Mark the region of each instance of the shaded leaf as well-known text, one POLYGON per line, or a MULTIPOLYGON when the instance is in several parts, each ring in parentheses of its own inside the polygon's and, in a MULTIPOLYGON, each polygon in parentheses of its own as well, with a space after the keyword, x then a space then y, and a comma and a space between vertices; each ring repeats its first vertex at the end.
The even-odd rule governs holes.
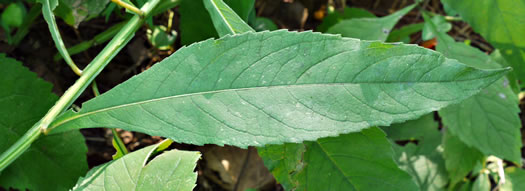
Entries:
POLYGON ((474 148, 468 146, 456 137, 449 133, 445 133, 443 142, 444 148, 443 156, 446 162, 446 168, 449 173, 450 178, 453 184, 457 183, 464 179, 474 168, 477 164, 483 162, 484 156, 481 152, 474 148))
POLYGON ((252 28, 241 19, 228 5, 221 0, 204 0, 204 4, 209 13, 211 17, 216 30, 221 37, 228 34, 238 34, 246 32, 256 32, 252 28))
POLYGON ((411 175, 413 180, 418 186, 419 190, 432 191, 436 191, 445 190, 445 186, 447 185, 448 178, 443 158, 442 159, 441 154, 435 146, 432 150, 424 149, 429 147, 424 147, 411 143, 409 143, 404 146, 393 145, 396 154, 395 158, 399 167, 407 172, 411 175))
POLYGON ((479 175, 474 182, 472 187, 472 191, 490 191, 491 189, 490 180, 488 174, 484 173, 483 173, 479 175))
POLYGON ((66 23, 78 29, 78 26, 81 22, 97 16, 106 8, 106 5, 111 1, 107 0, 59 0, 59 6, 57 14, 58 15, 63 18, 66 23))
MULTIPOLYGON (((212 21, 210 15, 206 9, 203 2, 205 0, 181 0, 179 10, 181 17, 180 24, 179 29, 180 27, 181 44, 186 45, 215 37, 218 37, 217 32, 216 32, 212 21)), ((254 0, 225 0, 224 2, 228 5, 239 15, 244 18, 245 14, 249 14, 253 9, 253 5, 252 7, 246 6, 254 0)))
POLYGON ((253 29, 259 32, 261 31, 270 30, 270 31, 277 30, 278 28, 277 26, 271 19, 263 17, 256 17, 254 22, 252 25, 253 29))
POLYGON ((42 13, 44 18, 48 25, 48 27, 55 45, 59 52, 62 57, 70 66, 75 66, 75 65, 68 52, 63 41, 56 23, 55 17, 53 11, 58 5, 58 0, 36 0, 42 4, 42 13))
POLYGON ((224 0, 224 1, 230 8, 234 10, 239 17, 244 21, 247 22, 250 14, 255 11, 254 7, 255 3, 255 0, 224 0))
POLYGON ((504 185, 502 186, 500 190, 503 191, 516 191, 525 190, 525 170, 518 168, 514 167, 510 167, 505 169, 505 177, 506 181, 504 185))
MULTIPOLYGON (((439 15, 435 15, 430 19, 431 21, 434 25, 439 33, 446 33, 452 29, 452 25, 446 21, 444 16, 439 15)), ((422 32, 422 39, 426 41, 427 40, 433 39, 436 35, 433 31, 431 27, 429 22, 425 22, 422 32)))
POLYGON ((379 128, 373 127, 359 132, 332 137, 320 139, 314 142, 307 142, 300 144, 271 145, 263 148, 259 148, 259 153, 263 159, 267 167, 286 190, 401 190, 405 191, 418 189, 408 174, 399 169, 392 159, 393 153, 390 144, 383 133, 379 128))
MULTIPOLYGON (((30 148, 9 166, 0 173, 0 187, 9 188, 37 190, 66 190, 73 186, 78 177, 87 172, 87 165, 86 156, 87 148, 84 142, 83 136, 77 130, 65 133, 46 136, 42 136, 32 144, 30 148)), ((57 99, 55 95, 51 93, 51 84, 37 78, 36 74, 32 73, 19 62, 10 58, 6 58, 4 54, 0 54, 0 65, 3 67, 0 71, 0 86, 2 90, 0 94, 0 153, 4 152, 14 143, 42 117, 46 114, 47 110, 54 104, 57 99)))
POLYGON ((241 147, 290 142, 298 142, 357 131, 372 126, 384 126, 416 118, 422 115, 460 101, 474 94, 505 74, 506 70, 480 70, 466 66, 454 60, 447 59, 434 51, 411 45, 393 45, 309 32, 298 33, 280 30, 271 32, 248 33, 205 41, 181 49, 166 59, 139 75, 132 78, 104 94, 84 103, 80 112, 69 111, 59 117, 51 126, 57 132, 80 128, 103 127, 118 128, 171 138, 175 141, 193 144, 227 144, 241 147))
POLYGON ((413 9, 416 5, 415 4, 406 7, 390 15, 384 17, 378 18, 359 18, 343 20, 328 29, 326 33, 339 34, 345 37, 349 37, 356 38, 364 40, 376 40, 385 41, 392 29, 399 20, 407 13, 413 9))
MULTIPOLYGON (((450 106, 439 111, 441 117, 444 124, 451 133, 468 145, 476 148, 486 155, 492 155, 519 163, 521 159, 520 149, 522 145, 520 133, 521 123, 518 113, 520 112, 518 105, 518 99, 510 87, 507 79, 500 79, 495 83, 481 91, 482 92, 466 100, 459 104, 450 106)), ((452 38, 445 34, 439 32, 438 37, 438 43, 436 50, 442 53, 449 58, 456 59, 470 66, 487 69, 492 68, 500 68, 501 66, 484 53, 463 43, 456 43, 452 38)))
POLYGON ((344 7, 343 12, 335 11, 331 13, 330 13, 325 17, 324 17, 322 22, 316 29, 316 31, 322 32, 326 32, 329 28, 341 21, 346 19, 365 18, 375 18, 376 16, 372 13, 364 9, 351 7, 344 7))
POLYGON ((88 172, 85 177, 79 179, 76 186, 72 190, 76 191, 83 190, 155 190, 159 191, 170 190, 192 190, 195 186, 197 175, 194 171, 196 163, 201 155, 197 152, 173 150, 165 152, 148 162, 148 160, 161 143, 160 143, 130 153, 116 160, 111 161, 102 165, 95 167, 88 172))
POLYGON ((408 121, 403 123, 396 124, 386 127, 381 127, 386 134, 388 138, 395 141, 410 140, 419 140, 424 141, 423 138, 427 135, 435 133, 439 125, 437 121, 435 121, 433 113, 422 116, 415 120, 408 121))
POLYGON ((420 31, 423 29, 424 23, 416 23, 418 24, 413 24, 407 25, 399 29, 396 29, 391 32, 388 37, 386 41, 389 42, 397 42, 410 43, 410 35, 412 35, 412 34, 420 31))
POLYGON ((408 140, 412 141, 405 145, 405 146, 393 145, 395 153, 395 158, 400 168, 409 173, 414 181, 418 186, 419 190, 443 190, 447 182, 447 173, 446 173, 444 161, 441 155, 441 150, 439 147, 442 137, 438 129, 438 124, 434 119, 432 114, 428 114, 416 120, 408 121, 404 123, 391 125, 390 127, 383 127, 383 129, 388 130, 388 137, 395 141, 408 140), (417 145, 413 143, 417 140, 417 145))
POLYGON ((505 0, 463 0, 459 1, 455 0, 442 0, 441 2, 447 7, 455 11, 467 22, 471 25, 475 32, 480 34, 492 45, 500 50, 502 54, 512 66, 519 79, 523 82, 525 81, 525 38, 522 37, 525 32, 525 1, 505 0))

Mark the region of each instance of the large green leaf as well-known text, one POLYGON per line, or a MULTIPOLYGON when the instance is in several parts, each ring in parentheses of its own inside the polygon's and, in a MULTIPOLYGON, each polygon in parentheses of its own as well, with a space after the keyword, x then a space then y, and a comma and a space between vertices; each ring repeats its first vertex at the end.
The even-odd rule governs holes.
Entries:
MULTIPOLYGON (((507 79, 501 79, 485 89, 480 93, 464 101, 460 104, 450 106, 440 111, 444 125, 448 127, 449 131, 469 146, 476 148, 486 155, 492 155, 519 163, 521 159, 520 149, 522 145, 520 133, 521 123, 518 113, 520 112, 518 105, 518 99, 510 87, 507 79)), ((437 51, 441 52, 449 58, 453 58, 473 67, 483 68, 488 69, 501 67, 498 63, 494 62, 489 56, 475 48, 468 46, 463 43, 457 43, 450 37, 443 33, 436 32, 438 39, 437 51)), ((435 25, 433 26, 435 32, 435 25)))
POLYGON ((368 11, 364 9, 351 7, 345 7, 342 12, 336 11, 330 13, 325 17, 324 17, 322 22, 316 29, 316 31, 322 32, 326 32, 329 28, 341 21, 345 19, 366 18, 375 18, 376 16, 368 11))
POLYGON ((178 142, 194 144, 228 144, 242 147, 289 142, 296 142, 358 131, 371 126, 384 126, 416 118, 422 115, 460 101, 474 94, 505 74, 507 70, 480 70, 463 65, 455 60, 447 59, 434 51, 411 45, 393 45, 309 32, 298 33, 280 30, 271 32, 248 33, 205 41, 183 48, 145 72, 116 87, 104 94, 85 103, 79 112, 69 111, 58 118, 51 126, 57 132, 80 128, 101 127, 120 128, 168 137, 178 142))
POLYGON ((464 179, 468 174, 469 172, 473 170, 476 165, 483 162, 484 156, 481 152, 474 148, 468 146, 456 137, 450 134, 451 133, 446 133, 444 137, 443 143, 444 147, 443 156, 446 160, 446 168, 449 173, 450 178, 453 184, 457 183, 464 179))
POLYGON ((339 34, 346 37, 358 38, 364 40, 376 40, 385 41, 392 29, 399 20, 402 17, 416 6, 415 4, 406 7, 390 15, 384 17, 378 18, 358 18, 343 20, 328 29, 326 33, 339 34))
POLYGON ((221 37, 228 34, 237 34, 245 32, 256 32, 252 28, 241 19, 228 5, 221 0, 204 0, 204 4, 206 8, 211 16, 214 25, 216 30, 221 37))
POLYGON ((503 191, 518 191, 525 190, 525 170, 520 168, 512 167, 510 167, 505 169, 505 175, 506 181, 500 190, 503 191))
POLYGON ((72 190, 76 191, 85 190, 107 191, 118 190, 149 190, 162 191, 167 190, 186 190, 191 191, 195 186, 197 175, 194 171, 196 163, 201 155, 197 152, 174 150, 168 151, 156 157, 152 160, 148 162, 148 160, 161 143, 159 143, 128 154, 118 159, 93 168, 87 173, 85 177, 79 179, 76 186, 72 190))
MULTIPOLYGON (((31 147, 7 168, 0 172, 0 187, 8 188, 10 187, 22 190, 28 189, 33 190, 66 190, 73 186, 78 177, 87 172, 87 166, 86 155, 87 149, 83 137, 77 130, 65 133, 47 136, 43 136, 31 145, 31 147)), ((51 91, 51 84, 39 79, 19 62, 13 59, 6 58, 4 54, 0 54, 0 88, 0 153, 4 152, 40 119, 55 102, 58 98, 51 91)))
POLYGON ((342 135, 334 137, 320 139, 314 142, 306 142, 302 144, 295 144, 273 145, 259 148, 259 153, 263 159, 265 164, 275 177, 283 186, 287 190, 378 190, 401 190, 406 191, 418 189, 409 175, 398 168, 393 159, 393 152, 389 142, 386 138, 385 135, 379 128, 373 127, 360 132, 342 135))
POLYGON ((521 0, 441 0, 446 6, 458 12, 463 19, 469 23, 476 32, 480 34, 495 47, 501 50, 503 55, 510 63, 513 67, 519 79, 523 82, 525 81, 525 38, 522 37, 525 32, 525 1, 521 0))

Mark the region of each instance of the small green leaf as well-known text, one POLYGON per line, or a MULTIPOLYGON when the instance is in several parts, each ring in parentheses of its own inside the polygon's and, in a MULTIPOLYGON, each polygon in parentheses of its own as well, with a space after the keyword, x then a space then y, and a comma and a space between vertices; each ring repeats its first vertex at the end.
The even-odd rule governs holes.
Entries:
POLYGON ((250 14, 255 11, 254 4, 255 6, 255 0, 224 0, 225 3, 232 9, 233 9, 236 13, 243 21, 247 22, 250 14))
POLYGON ((400 168, 409 173, 418 186, 420 190, 443 190, 448 180, 444 162, 439 147, 442 137, 440 132, 438 129, 439 124, 434 119, 432 114, 428 114, 416 120, 409 121, 399 124, 395 124, 388 127, 383 127, 383 129, 388 130, 388 136, 392 141, 410 140, 410 142, 404 146, 393 145, 396 154, 395 158, 400 168), (417 145, 412 143, 417 141, 417 145))
POLYGON ((306 142, 302 144, 295 144, 273 145, 258 149, 260 154, 263 159, 265 164, 275 177, 283 186, 287 190, 364 190, 368 191, 379 190, 401 190, 406 191, 417 190, 416 186, 409 175, 398 168, 392 158, 393 154, 390 144, 383 133, 379 128, 373 127, 360 132, 342 135, 338 137, 323 138, 313 142, 306 142))
POLYGON ((59 4, 56 12, 57 16, 61 17, 68 24, 78 29, 78 25, 82 22, 97 16, 106 8, 106 5, 111 1, 107 0, 59 0, 59 4))
POLYGON ((457 12, 465 21, 469 23, 471 27, 492 45, 501 51, 502 55, 504 56, 514 69, 514 71, 521 82, 525 82, 525 38, 522 37, 525 32, 525 1, 521 0, 461 0, 442 0, 441 2, 447 7, 457 12))
POLYGON ((429 22, 431 22, 433 23, 439 33, 446 33, 452 29, 452 25, 446 21, 444 16, 438 15, 436 15, 432 17, 430 21, 428 22, 425 22, 422 33, 422 39, 424 40, 428 40, 433 39, 436 35, 431 28, 431 27, 429 22))
POLYGON ((325 17, 324 17, 322 22, 316 29, 316 31, 323 32, 325 32, 331 27, 339 22, 343 20, 349 19, 364 18, 375 18, 376 16, 372 13, 364 9, 351 7, 344 7, 343 12, 335 11, 331 13, 330 13, 325 17))
POLYGON ((278 28, 277 26, 271 19, 263 17, 256 17, 252 27, 258 32, 267 30, 271 31, 279 29, 278 28))
POLYGON ((24 5, 25 4, 18 2, 20 3, 12 3, 7 6, 4 10, 1 15, 2 24, 7 26, 8 27, 17 27, 21 26, 27 11, 24 5))
POLYGON ((410 35, 411 35, 422 30, 424 26, 424 23, 416 23, 418 24, 413 24, 407 25, 399 29, 396 29, 391 32, 388 37, 387 42, 397 42, 410 43, 410 35))
MULTIPOLYGON (((439 111, 441 117, 444 124, 452 134, 468 145, 476 148, 486 155, 493 155, 518 163, 521 161, 521 135, 520 131, 521 125, 521 121, 518 114, 520 111, 518 104, 518 99, 510 87, 507 79, 499 79, 497 82, 483 90, 479 94, 467 99, 459 104, 450 106, 439 111)), ((500 68, 501 66, 484 53, 463 43, 457 43, 450 37, 444 33, 436 32, 435 25, 432 25, 438 38, 438 43, 436 50, 442 53, 449 58, 456 59, 470 66, 475 67, 489 69, 500 68)), ((425 13, 425 18, 428 19, 425 13)))
POLYGON ((484 173, 483 173, 478 176, 473 184, 472 191, 489 191, 491 190, 491 186, 490 181, 488 174, 484 173))
POLYGON ((256 32, 252 28, 241 19, 228 5, 221 0, 203 0, 205 6, 209 13, 211 17, 216 30, 221 37, 228 34, 232 35, 247 32, 256 32))
MULTIPOLYGON (((42 136, 32 144, 30 148, 9 166, 0 173, 0 187, 24 190, 38 190, 47 191, 66 190, 73 186, 78 177, 85 173, 88 170, 86 158, 87 148, 82 134, 78 131, 72 131, 66 133, 46 136, 42 136)), ((4 152, 14 143, 42 117, 46 114, 47 110, 55 103, 58 97, 51 93, 52 85, 40 79, 26 68, 19 62, 10 58, 6 58, 4 54, 0 54, 0 85, 1 89, 0 94, 0 153, 4 152)))
MULTIPOLYGON (((179 29, 180 27, 181 44, 188 45, 192 43, 197 42, 218 36, 213 23, 209 14, 204 5, 203 0, 181 0, 179 11, 181 17, 180 24, 179 29)), ((253 6, 248 6, 249 4, 253 5, 254 0, 225 0, 224 2, 228 5, 239 15, 243 18, 249 14, 253 10, 253 6)))
POLYGON ((171 138, 175 141, 193 144, 227 144, 241 147, 296 142, 357 131, 372 126, 384 126, 409 120, 458 102, 474 94, 505 74, 507 70, 480 70, 466 66, 454 60, 446 59, 437 52, 411 45, 393 45, 309 32, 298 33, 279 30, 271 32, 247 33, 222 38, 218 40, 208 40, 183 48, 148 70, 84 104, 79 112, 69 111, 57 118, 49 128, 60 127, 52 131, 58 132, 81 128, 100 127, 118 128, 171 138))
POLYGON ((148 30, 147 33, 147 37, 151 44, 160 50, 167 50, 171 48, 175 41, 177 36, 177 34, 175 30, 169 31, 165 31, 168 29, 164 26, 155 26, 154 25, 153 30, 148 30))
POLYGON ((468 146, 456 137, 446 132, 443 142, 444 148, 443 156, 446 160, 446 168, 449 173, 450 178, 453 184, 457 183, 464 179, 474 168, 477 164, 483 162, 484 156, 481 152, 474 148, 468 146))
POLYGON ((500 190, 503 191, 520 191, 525 190, 525 170, 524 170, 520 168, 513 167, 509 167, 505 169, 505 177, 506 181, 503 185, 500 190))
POLYGON ((53 13, 53 11, 58 5, 58 0, 36 0, 41 3, 42 3, 42 13, 44 17, 44 18, 48 24, 49 30, 50 32, 56 47, 61 55, 69 66, 74 70, 75 70, 75 73, 80 73, 80 71, 76 66, 70 56, 67 50, 63 41, 56 23, 55 17, 53 13))
POLYGON ((392 29, 399 20, 407 13, 413 9, 416 5, 415 4, 406 7, 390 15, 384 17, 378 18, 358 18, 343 20, 328 29, 326 33, 339 34, 345 37, 349 37, 356 38, 364 40, 376 40, 385 41, 392 29))
POLYGON ((431 133, 435 133, 439 125, 437 121, 435 121, 433 113, 422 116, 418 119, 405 122, 404 123, 394 124, 388 127, 381 127, 385 132, 389 138, 395 141, 410 140, 420 140, 427 135, 431 133))
POLYGON ((199 152, 173 150, 165 152, 150 161, 148 160, 152 155, 160 144, 159 143, 128 154, 118 159, 93 168, 87 173, 85 177, 79 179, 76 186, 72 189, 73 191, 90 190, 101 190, 105 191, 116 190, 154 190, 158 191, 171 190, 186 190, 191 191, 195 186, 197 175, 194 171, 197 161, 200 157, 199 152))

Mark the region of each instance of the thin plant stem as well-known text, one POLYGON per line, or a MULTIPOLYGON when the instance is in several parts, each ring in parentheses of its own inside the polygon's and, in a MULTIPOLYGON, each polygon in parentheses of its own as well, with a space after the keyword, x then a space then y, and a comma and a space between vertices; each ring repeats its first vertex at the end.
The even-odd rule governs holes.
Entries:
MULTIPOLYGON (((117 132, 116 129, 112 128, 111 129, 113 136, 113 141, 115 142, 114 146, 118 153, 118 151, 119 151, 124 154, 124 155, 128 153, 128 151, 126 147, 121 138, 117 132)), ((97 85, 94 80, 92 84, 92 90, 95 96, 95 97, 100 95, 100 93, 98 89, 97 85)))
MULTIPOLYGON (((67 48, 69 55, 74 55, 82 52, 92 47, 103 43, 107 41, 108 41, 115 36, 118 32, 126 23, 125 21, 124 21, 113 26, 101 33, 97 35, 92 39, 87 41, 82 42, 73 46, 69 48, 67 48)), ((62 58, 61 54, 58 53, 54 56, 54 60, 57 61, 61 60, 62 58)))
POLYGON ((144 12, 144 16, 135 15, 108 44, 94 59, 85 69, 82 76, 70 87, 48 112, 45 116, 28 131, 16 142, 0 156, 0 172, 2 171, 25 151, 28 149, 32 142, 33 142, 43 133, 47 134, 52 129, 48 129, 49 124, 60 114, 66 110, 80 95, 91 83, 109 62, 130 40, 141 26, 145 18, 150 14, 153 9, 161 0, 148 0, 140 10, 144 12))
POLYGON ((137 14, 137 15, 142 16, 144 15, 144 12, 139 9, 133 5, 130 4, 120 0, 110 0, 114 3, 128 10, 137 14))

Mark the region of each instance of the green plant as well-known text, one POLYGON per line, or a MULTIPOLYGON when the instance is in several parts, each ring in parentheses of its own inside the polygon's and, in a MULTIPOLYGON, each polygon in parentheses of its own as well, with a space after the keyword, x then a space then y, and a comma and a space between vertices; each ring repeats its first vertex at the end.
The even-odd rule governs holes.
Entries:
MULTIPOLYGON (((451 27, 449 20, 458 20, 456 15, 444 16, 426 12, 420 4, 410 5, 390 15, 378 18, 364 10, 349 8, 342 13, 332 11, 318 29, 329 34, 280 30, 255 32, 261 21, 265 26, 274 27, 264 18, 255 16, 254 0, 182 0, 179 7, 181 44, 188 44, 147 70, 100 95, 94 79, 127 43, 144 22, 152 30, 147 39, 158 49, 170 49, 176 36, 171 29, 172 12, 167 26, 154 25, 152 16, 179 4, 178 0, 166 1, 156 0, 112 1, 127 9, 126 23, 117 25, 87 41, 69 49, 64 44, 55 20, 55 14, 72 26, 98 15, 106 8, 106 13, 118 12, 115 5, 106 7, 108 1, 40 0, 42 11, 60 56, 80 78, 59 98, 51 93, 49 84, 39 79, 19 62, 0 53, 0 86, 0 152, 0 186, 20 189, 43 190, 188 190, 194 189, 197 176, 194 170, 200 154, 194 151, 166 150, 171 143, 231 145, 243 148, 254 146, 277 181, 287 190, 487 190, 493 188, 504 190, 521 190, 524 172, 521 168, 521 142, 518 98, 520 73, 521 38, 516 35, 525 28, 519 23, 507 28, 510 40, 495 34, 502 31, 479 24, 481 16, 466 9, 466 4, 443 0, 448 9, 454 10, 500 50, 489 55, 464 43, 457 42, 447 34, 451 27), (112 161, 88 170, 85 158, 86 146, 79 129, 98 127, 117 128, 168 138, 163 142, 129 153, 117 135, 113 140, 117 153, 112 161), (111 39, 105 48, 81 71, 70 56, 111 39), (409 44, 383 42, 407 40, 411 34, 421 30, 424 40, 437 38, 436 51, 409 44), (400 18, 417 7, 425 22, 394 30, 400 18), (97 96, 76 108, 71 104, 91 85, 97 96), (433 111, 441 117, 442 126, 435 120, 433 111), (88 8, 85 13, 72 5, 88 8)), ((501 12, 493 17, 507 21, 506 13, 501 12)), ((10 21, 9 26, 23 26, 22 21, 10 21)), ((479 6, 494 11, 484 0, 479 6)), ((510 0, 501 0, 498 5, 509 5, 510 0)), ((525 9, 525 3, 520 3, 517 9, 525 9)))

